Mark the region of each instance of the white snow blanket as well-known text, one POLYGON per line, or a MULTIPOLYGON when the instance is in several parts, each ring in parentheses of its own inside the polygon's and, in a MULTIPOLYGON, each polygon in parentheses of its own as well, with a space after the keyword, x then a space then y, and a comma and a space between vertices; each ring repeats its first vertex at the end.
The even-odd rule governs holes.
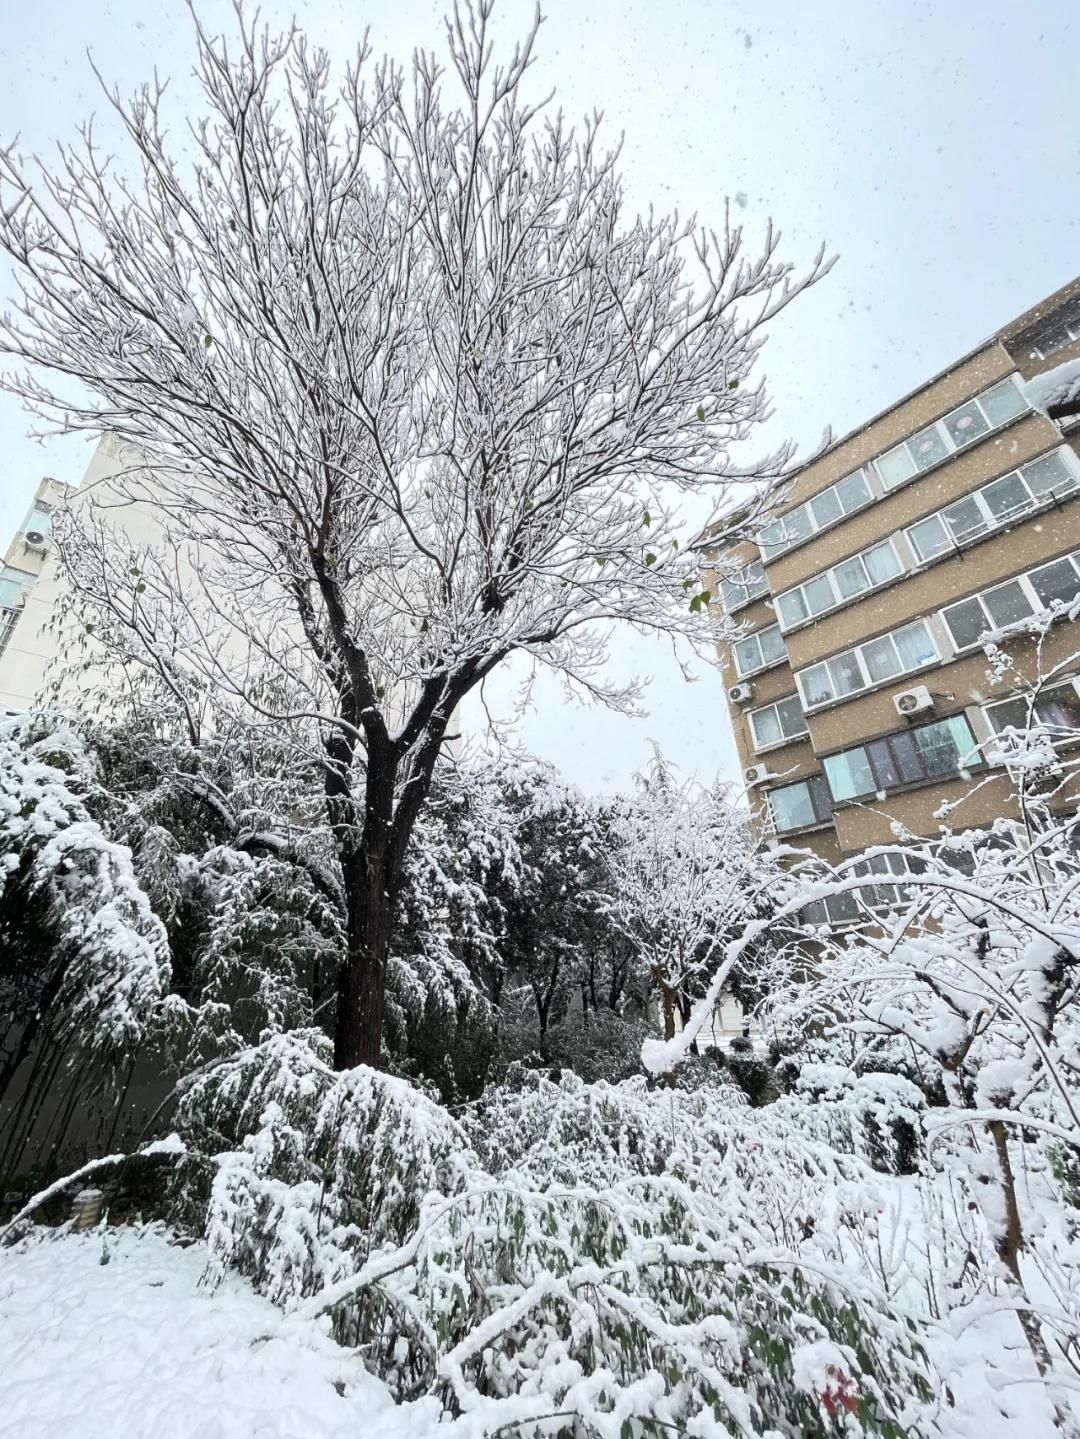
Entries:
MULTIPOLYGON (((384 1386, 366 1371, 360 1359, 334 1343, 320 1322, 290 1319, 232 1275, 216 1290, 200 1284, 207 1258, 203 1245, 177 1249, 156 1226, 58 1237, 47 1229, 0 1254, 0 1434, 11 1439, 349 1439, 418 1439, 435 1430, 439 1409, 432 1401, 396 1408, 384 1386)), ((440 1437, 457 1427, 443 1425, 440 1437)))

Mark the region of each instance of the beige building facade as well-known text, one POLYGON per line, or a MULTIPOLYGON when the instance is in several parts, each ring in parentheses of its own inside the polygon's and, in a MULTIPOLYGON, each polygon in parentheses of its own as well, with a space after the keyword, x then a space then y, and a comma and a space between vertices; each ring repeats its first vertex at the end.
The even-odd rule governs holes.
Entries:
POLYGON ((732 516, 704 542, 713 570, 711 584, 740 635, 720 648, 720 663, 747 788, 775 835, 834 861, 896 840, 895 822, 916 835, 935 835, 944 821, 956 829, 980 827, 1015 809, 1002 731, 1023 722, 1032 687, 1054 670, 1035 701, 1039 718, 1052 727, 1080 729, 1080 635, 1068 614, 1080 588, 1080 405, 1038 403, 1036 376, 1080 374, 1080 285, 1079 278, 998 332, 974 352, 814 458, 773 499, 764 525, 744 513, 732 516), (991 665, 984 644, 995 635, 1007 663, 991 665), (1032 616, 1045 615, 1041 641, 1031 639, 1032 616))
MULTIPOLYGON (((52 528, 59 509, 98 506, 134 550, 161 541, 161 520, 151 504, 130 498, 122 477, 140 468, 141 457, 134 448, 106 434, 97 443, 82 482, 76 488, 45 477, 39 484, 28 514, 6 549, 0 583, 0 716, 20 712, 41 700, 51 679, 58 676, 56 662, 64 651, 69 632, 70 593, 53 548, 52 528)), ((79 693, 68 686, 61 698, 78 705, 79 693)))

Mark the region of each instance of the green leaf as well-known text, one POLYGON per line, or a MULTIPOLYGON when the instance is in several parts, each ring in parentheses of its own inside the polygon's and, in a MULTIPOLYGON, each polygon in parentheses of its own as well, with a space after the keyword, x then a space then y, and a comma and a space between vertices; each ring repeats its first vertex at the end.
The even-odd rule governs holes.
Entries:
POLYGON ((699 405, 696 412, 697 419, 701 422, 704 423, 706 416, 704 406, 699 405))
POLYGON ((651 517, 649 512, 646 508, 643 513, 643 523, 647 528, 651 523, 651 517))
POLYGON ((689 611, 692 613, 698 613, 701 608, 701 599, 700 595, 696 595, 691 598, 689 605, 689 611))
POLYGON ((647 566, 653 565, 656 561, 657 557, 655 553, 647 552, 644 557, 644 561, 647 566))
POLYGON ((146 583, 140 581, 135 587, 136 593, 141 593, 145 592, 146 588, 146 583))

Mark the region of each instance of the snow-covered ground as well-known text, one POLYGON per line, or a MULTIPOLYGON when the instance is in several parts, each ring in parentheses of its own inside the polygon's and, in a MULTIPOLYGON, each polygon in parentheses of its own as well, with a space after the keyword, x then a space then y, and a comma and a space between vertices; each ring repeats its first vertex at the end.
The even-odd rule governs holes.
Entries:
POLYGON ((0 1253, 0 1434, 11 1439, 407 1439, 420 1439, 436 1427, 438 1405, 395 1407, 386 1389, 316 1324, 288 1318, 234 1277, 213 1291, 200 1284, 206 1257, 202 1246, 179 1249, 169 1244, 162 1230, 130 1228, 79 1236, 33 1238, 0 1253))
MULTIPOLYGON (((43 1229, 13 1248, 0 1251, 0 1435, 5 1439, 437 1439, 480 1439, 476 1419, 439 1424, 439 1407, 430 1400, 398 1408, 357 1357, 336 1345, 319 1323, 286 1316, 234 1276, 214 1290, 201 1284, 207 1255, 203 1246, 174 1247, 159 1226, 70 1235, 43 1229)), ((957 1334, 939 1333, 936 1357, 955 1400, 941 1415, 941 1433, 951 1439, 1052 1439, 1054 1432, 1044 1394, 1034 1383, 1011 1316, 993 1313, 957 1334), (1002 1370, 1016 1375, 1013 1384, 1001 1384, 1002 1370)))

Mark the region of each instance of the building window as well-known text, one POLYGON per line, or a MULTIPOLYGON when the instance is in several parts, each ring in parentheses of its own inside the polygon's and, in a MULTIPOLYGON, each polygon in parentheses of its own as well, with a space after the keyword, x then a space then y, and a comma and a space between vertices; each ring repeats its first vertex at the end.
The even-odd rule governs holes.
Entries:
POLYGON ((752 601, 768 591, 768 583, 761 562, 753 561, 734 574, 721 580, 720 587, 724 608, 729 614, 752 601))
POLYGON ((4 653, 10 641, 18 622, 20 612, 18 610, 4 609, 0 608, 0 657, 4 653))
POLYGON ((775 624, 755 632, 735 642, 732 648, 738 673, 741 677, 783 661, 788 657, 779 627, 775 624))
POLYGON ((892 851, 873 855, 845 867, 845 876, 864 878, 869 882, 857 889, 814 901, 799 913, 805 923, 814 925, 851 923, 860 917, 862 911, 886 912, 900 907, 909 900, 909 887, 902 881, 911 875, 925 872, 925 862, 919 856, 892 851))
POLYGON ((797 673, 795 678, 806 709, 857 693, 877 683, 911 672, 939 659, 938 651, 925 621, 920 620, 797 673))
POLYGON ((982 763, 970 725, 964 716, 958 714, 947 719, 896 733, 824 758, 823 765, 834 802, 851 800, 912 784, 955 776, 960 770, 980 767, 982 763))
POLYGON ((38 532, 48 536, 51 530, 53 517, 53 507, 41 501, 35 501, 23 527, 23 533, 38 532))
POLYGON ((35 575, 4 565, 0 570, 0 610, 21 608, 26 594, 34 582, 35 575))
POLYGON ((1019 516, 1075 489, 1080 481, 1080 462, 1069 448, 1062 448, 991 482, 940 511, 909 527, 906 534, 919 561, 928 560, 948 550, 958 548, 978 537, 1015 520, 1019 516))
POLYGON ((807 723, 797 694, 759 709, 749 713, 749 719, 756 749, 761 749, 807 734, 807 723))
POLYGON ((815 496, 810 500, 767 524, 760 533, 758 540, 763 556, 768 560, 869 504, 874 496, 866 471, 858 470, 815 496))
POLYGON ((1008 730, 1025 731, 1035 726, 1045 727, 1057 738, 1080 735, 1080 695, 1075 681, 1070 680, 1050 687, 1034 695, 1017 696, 985 706, 984 712, 996 735, 1008 730))
POLYGON ((828 788, 822 776, 816 775, 811 778, 768 791, 767 797, 775 828, 780 834, 829 822, 831 815, 828 788))
POLYGON ((969 445, 1027 411, 1029 406, 1012 376, 964 404, 878 457, 874 463, 884 489, 890 490, 946 459, 951 454, 969 445))
POLYGON ((903 572, 903 567, 890 540, 885 540, 844 561, 801 585, 780 595, 777 600, 777 608, 782 624, 789 629, 808 619, 837 607, 894 579, 903 572))
POLYGON ((942 610, 941 615, 958 650, 968 649, 978 645, 986 634, 1009 627, 1057 605, 1068 606, 1080 595, 1080 554, 1075 554, 1048 564, 942 610))

